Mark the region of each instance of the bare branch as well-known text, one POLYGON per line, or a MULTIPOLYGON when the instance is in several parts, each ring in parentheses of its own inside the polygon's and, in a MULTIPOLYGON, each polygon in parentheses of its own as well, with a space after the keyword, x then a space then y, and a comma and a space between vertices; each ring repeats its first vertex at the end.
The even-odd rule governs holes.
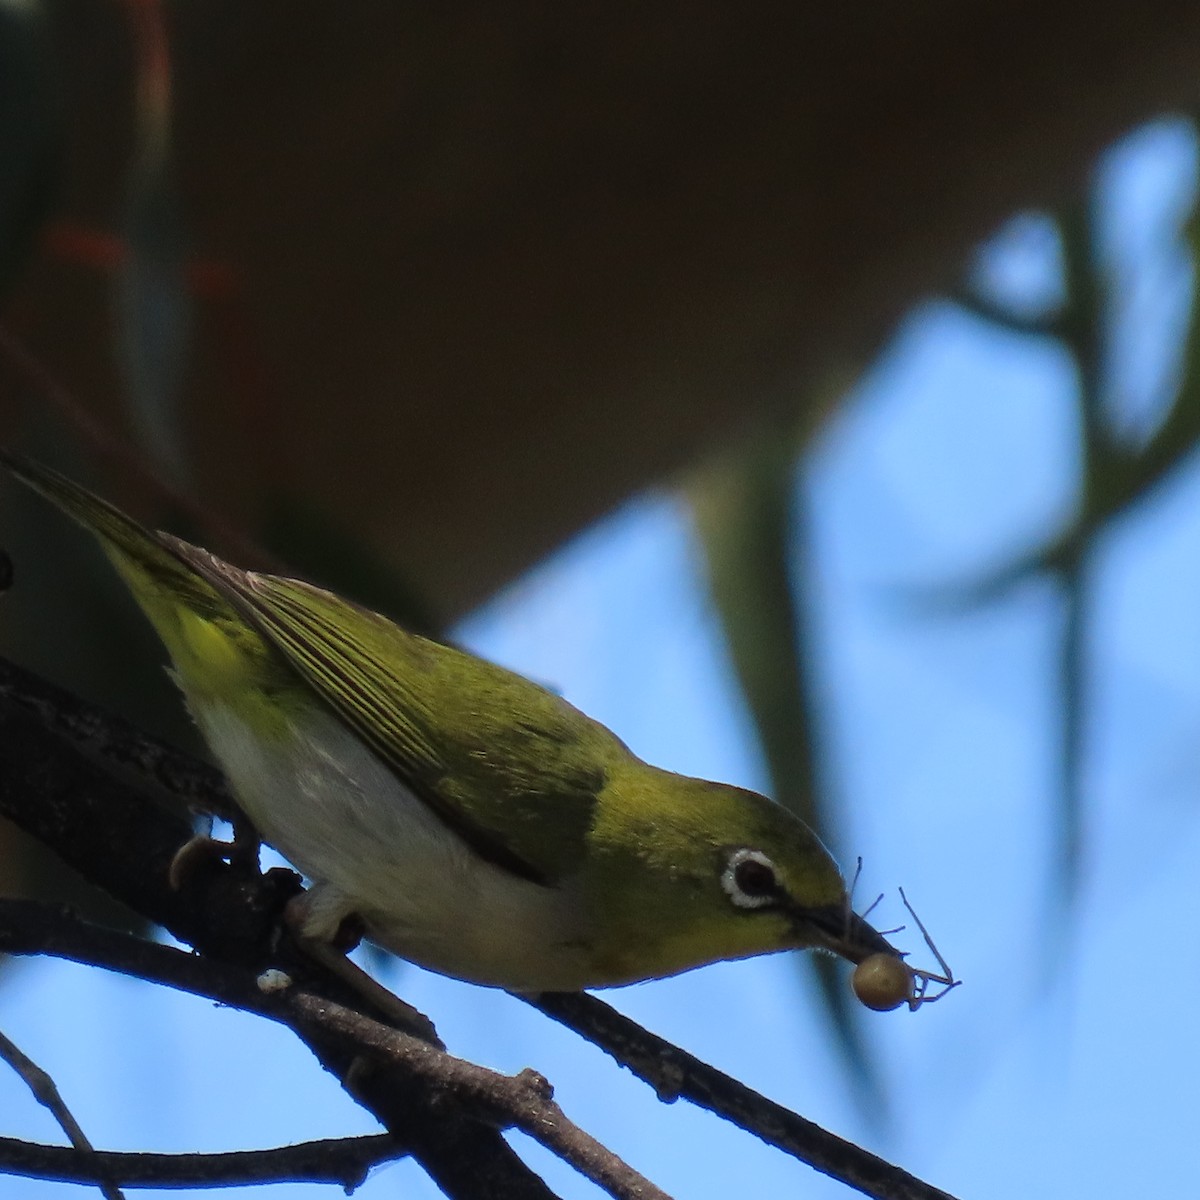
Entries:
POLYGON ((546 994, 526 999, 537 1009, 587 1038, 650 1085, 665 1104, 683 1098, 712 1112, 822 1172, 878 1200, 954 1200, 950 1195, 787 1109, 645 1029, 589 994, 546 994))
POLYGON ((75 1158, 91 1167, 90 1181, 96 1182, 106 1200, 125 1200, 103 1163, 97 1160, 96 1153, 88 1138, 64 1101, 52 1077, 19 1049, 4 1033, 0 1031, 0 1055, 23 1080, 36 1100, 50 1111, 70 1141, 75 1158))
POLYGON ((292 1182, 335 1183, 350 1192, 364 1182, 371 1167, 406 1156, 408 1149, 389 1133, 361 1137, 316 1140, 270 1149, 209 1154, 197 1153, 132 1153, 97 1151, 86 1157, 73 1148, 32 1143, 0 1136, 0 1172, 24 1177, 78 1183, 98 1182, 101 1174, 128 1187, 213 1187, 292 1182))
POLYGON ((290 996, 289 1008, 304 1021, 352 1040, 356 1047, 373 1051, 375 1060, 400 1066, 425 1078, 435 1089, 435 1103, 445 1095, 477 1110, 480 1116, 490 1115, 503 1128, 515 1128, 529 1135, 618 1200, 669 1200, 666 1193, 635 1171, 589 1134, 571 1122, 552 1098, 554 1089, 538 1072, 527 1069, 515 1076, 506 1076, 453 1057, 414 1037, 392 1029, 339 1004, 299 991, 290 996))

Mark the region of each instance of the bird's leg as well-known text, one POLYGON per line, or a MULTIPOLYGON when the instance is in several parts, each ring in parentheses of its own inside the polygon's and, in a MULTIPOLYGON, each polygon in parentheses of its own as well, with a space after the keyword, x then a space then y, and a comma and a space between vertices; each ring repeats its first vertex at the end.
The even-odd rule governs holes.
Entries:
POLYGON ((289 900, 284 911, 284 924, 297 944, 307 956, 326 967, 389 1021, 402 1030, 444 1051, 445 1047, 429 1018, 399 998, 346 956, 346 950, 357 944, 357 935, 347 946, 338 944, 346 928, 347 921, 340 922, 331 936, 325 927, 321 890, 319 884, 289 900))
MULTIPOLYGON (((346 956, 360 941, 363 930, 356 917, 344 915, 342 903, 334 900, 330 889, 315 885, 288 900, 283 913, 283 923, 304 955, 326 967, 389 1022, 438 1048, 445 1049, 431 1020, 395 995, 346 956)), ((233 865, 258 867, 259 837, 250 823, 235 823, 233 843, 219 842, 206 833, 195 835, 176 852, 168 869, 169 884, 176 892, 185 889, 191 881, 211 870, 217 862, 228 860, 233 865)))

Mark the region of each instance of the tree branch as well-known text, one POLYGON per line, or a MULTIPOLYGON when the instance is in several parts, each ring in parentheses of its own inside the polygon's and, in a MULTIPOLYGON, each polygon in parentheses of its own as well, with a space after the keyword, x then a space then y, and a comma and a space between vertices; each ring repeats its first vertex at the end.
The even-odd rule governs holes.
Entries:
POLYGON ((485 1119, 490 1115, 502 1128, 515 1128, 531 1137, 618 1200, 670 1200, 666 1193, 635 1171, 589 1134, 571 1122, 553 1099, 553 1087, 538 1073, 528 1069, 511 1078, 453 1057, 419 1040, 370 1019, 342 1005, 300 992, 291 997, 290 1008, 305 1021, 349 1038, 355 1046, 373 1050, 378 1059, 413 1071, 428 1081, 435 1090, 434 1103, 440 1103, 444 1095, 461 1102, 485 1119))
POLYGON ((778 1104, 640 1026, 595 997, 586 994, 546 993, 526 999, 532 1006, 590 1040, 648 1084, 665 1104, 683 1098, 708 1110, 822 1172, 867 1195, 892 1200, 954 1200, 948 1194, 778 1104))
POLYGON ((35 1099, 50 1111, 71 1143, 71 1153, 82 1163, 90 1167, 91 1181, 96 1182, 106 1200, 125 1200, 103 1163, 98 1161, 95 1150, 76 1119, 63 1100, 52 1077, 19 1049, 7 1036, 0 1032, 0 1055, 25 1082, 35 1099))
POLYGON ((278 991, 243 966, 227 966, 162 945, 89 924, 63 910, 33 902, 0 900, 0 951, 20 955, 49 954, 123 973, 198 995, 283 1023, 302 1035, 315 1032, 339 1045, 353 1064, 343 1083, 357 1097, 364 1074, 362 1060, 369 1058, 376 1069, 385 1065, 427 1085, 434 1110, 451 1107, 502 1129, 515 1128, 529 1135, 619 1200, 668 1200, 665 1194, 568 1119, 552 1098, 552 1089, 545 1079, 531 1070, 509 1077, 454 1057, 338 1003, 292 985, 278 991))
POLYGON ((197 1153, 133 1153, 97 1151, 86 1157, 73 1148, 32 1143, 0 1136, 0 1172, 32 1178, 78 1183, 98 1182, 101 1177, 117 1180, 125 1187, 213 1187, 292 1182, 335 1183, 350 1193, 364 1182, 371 1167, 406 1156, 408 1149, 391 1134, 318 1140, 270 1149, 209 1154, 197 1153))

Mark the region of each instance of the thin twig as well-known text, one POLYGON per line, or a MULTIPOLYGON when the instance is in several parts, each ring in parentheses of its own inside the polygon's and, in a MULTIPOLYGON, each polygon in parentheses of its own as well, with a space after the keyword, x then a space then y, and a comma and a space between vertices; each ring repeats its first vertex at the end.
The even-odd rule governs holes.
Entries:
POLYGON ((106 1200, 124 1200, 123 1194, 113 1181, 78 1122, 65 1103, 52 1077, 25 1054, 4 1033, 0 1031, 0 1058, 7 1062, 25 1083, 36 1100, 50 1111, 67 1137, 79 1158, 93 1166, 91 1181, 96 1183, 106 1200))
POLYGON ((86 1157, 74 1149, 0 1137, 0 1172, 24 1177, 85 1184, 99 1181, 100 1174, 130 1188, 228 1187, 242 1185, 297 1182, 336 1183, 350 1193, 364 1181, 372 1167, 404 1157, 409 1151, 391 1133, 356 1137, 316 1140, 268 1149, 214 1153, 135 1153, 96 1151, 86 1157))

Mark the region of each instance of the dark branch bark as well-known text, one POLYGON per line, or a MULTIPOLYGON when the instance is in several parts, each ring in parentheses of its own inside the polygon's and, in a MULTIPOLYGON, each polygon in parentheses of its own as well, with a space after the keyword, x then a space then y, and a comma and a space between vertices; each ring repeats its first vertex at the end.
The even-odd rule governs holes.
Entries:
POLYGON ((292 1182, 334 1183, 350 1192, 364 1182, 371 1167, 403 1157, 408 1150, 391 1134, 351 1138, 327 1139, 262 1150, 218 1153, 134 1153, 99 1151, 87 1157, 71 1147, 51 1146, 0 1136, 0 1173, 64 1182, 85 1183, 99 1182, 101 1176, 119 1181, 124 1187, 213 1187, 292 1182))
POLYGON ((344 1086, 358 1097, 375 1072, 379 1084, 390 1089, 398 1083, 424 1085, 432 1112, 463 1114, 501 1129, 517 1128, 545 1146, 619 1200, 670 1200, 666 1195, 569 1120, 553 1100, 550 1084, 533 1070, 508 1077, 454 1057, 331 1000, 291 985, 278 990, 262 986, 259 976, 241 966, 226 966, 165 946, 87 924, 63 910, 31 902, 0 900, 0 952, 22 955, 51 954, 183 990, 283 1023, 310 1041, 315 1037, 334 1046, 354 1066, 343 1078, 344 1086))
POLYGON ((447 1101, 457 1102, 484 1119, 491 1118, 503 1128, 517 1128, 564 1160, 618 1200, 669 1200, 668 1195, 627 1165, 594 1138, 569 1121, 552 1098, 552 1087, 539 1073, 528 1069, 511 1078, 460 1060, 331 1001, 301 993, 291 997, 289 1006, 304 1022, 345 1037, 357 1049, 370 1049, 383 1061, 406 1067, 430 1084, 433 1104, 443 1107, 447 1101))
POLYGON ((897 1200, 954 1200, 948 1194, 757 1093, 735 1079, 651 1033, 596 998, 585 994, 544 994, 528 1000, 534 1007, 593 1042, 650 1085, 665 1104, 683 1098, 708 1110, 866 1195, 897 1200))
POLYGON ((63 1099, 53 1078, 26 1055, 0 1031, 0 1055, 26 1083, 34 1097, 50 1111, 71 1143, 71 1152, 76 1159, 90 1168, 91 1181, 96 1183, 106 1200, 124 1200, 122 1194, 102 1162, 98 1160, 93 1146, 63 1099))

